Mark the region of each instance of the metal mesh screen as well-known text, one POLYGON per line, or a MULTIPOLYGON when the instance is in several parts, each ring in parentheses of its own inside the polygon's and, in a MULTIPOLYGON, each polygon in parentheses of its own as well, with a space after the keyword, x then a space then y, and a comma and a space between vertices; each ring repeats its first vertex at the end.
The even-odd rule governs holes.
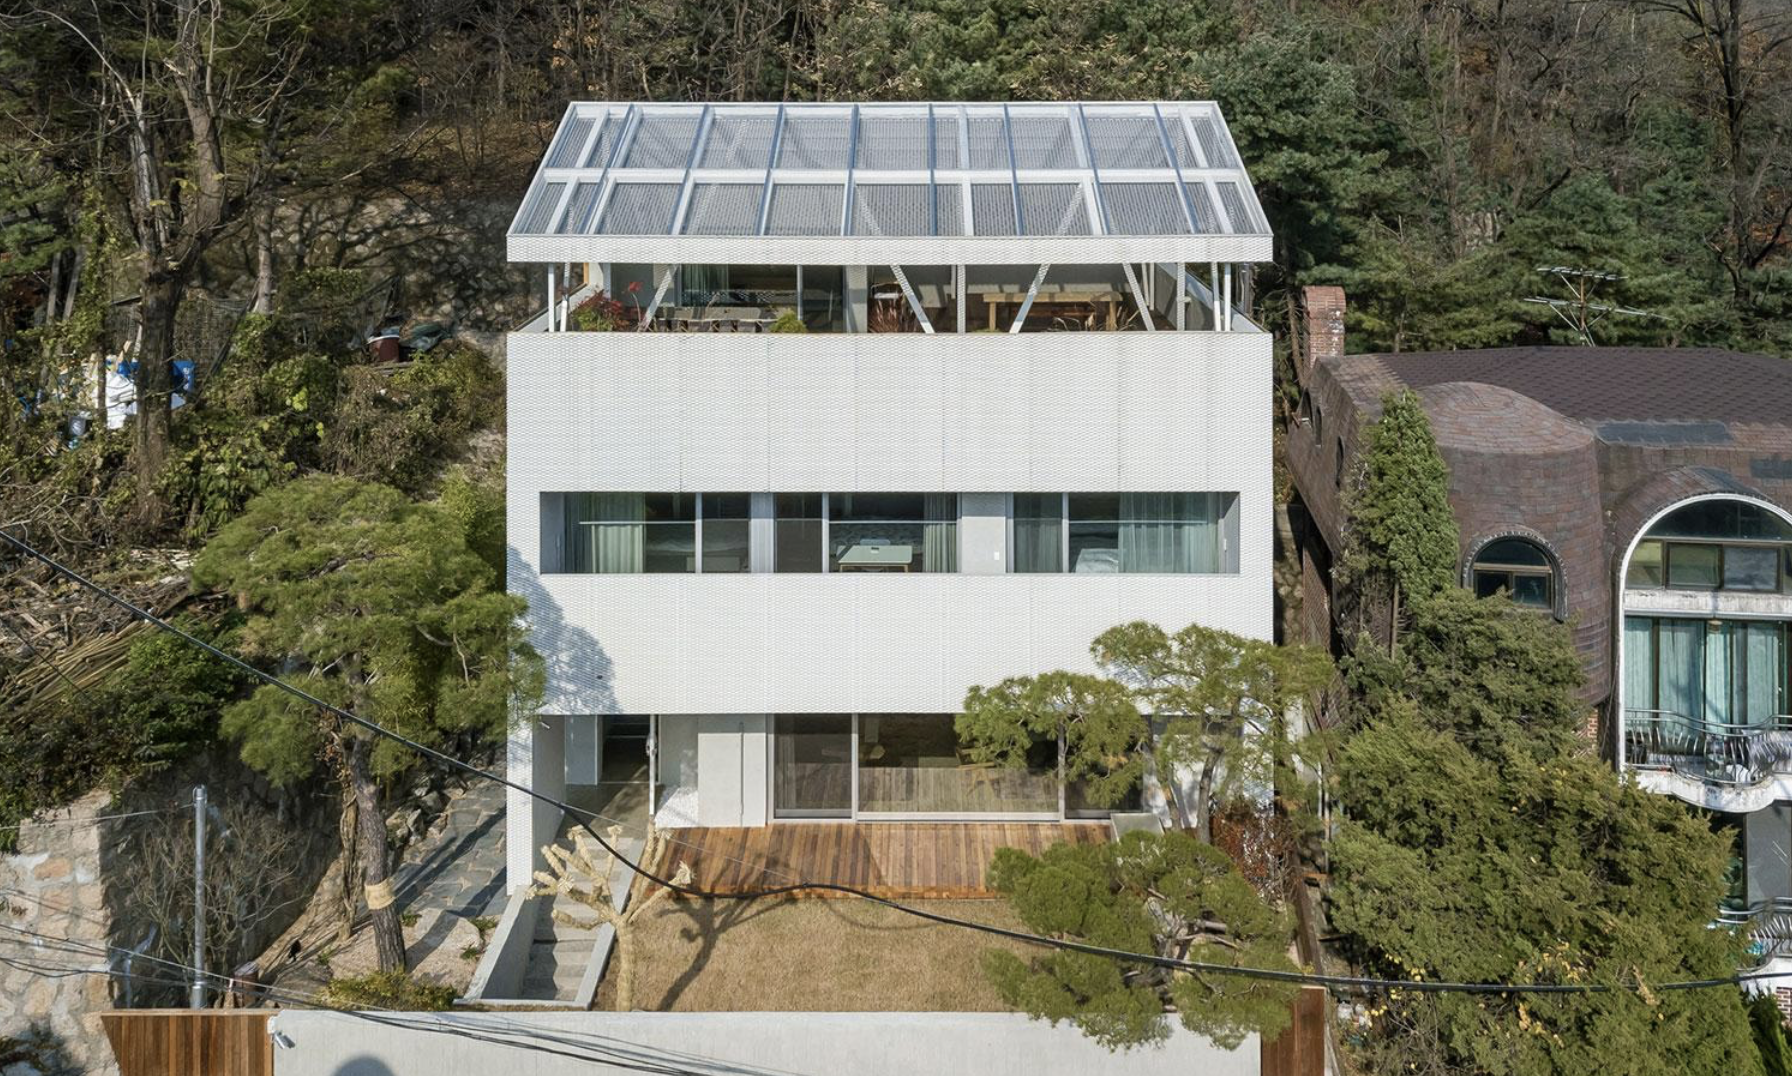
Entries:
POLYGON ((776 236, 800 236, 839 235, 841 227, 844 192, 839 184, 806 184, 780 183, 773 186, 765 234, 776 236))
POLYGON ((1227 217, 1235 233, 1246 234, 1253 234, 1264 230, 1256 219, 1235 183, 1222 181, 1215 184, 1227 217))
POLYGON ((685 168, 700 122, 699 114, 686 113, 682 114, 648 114, 640 121, 623 165, 630 168, 685 168))
POLYGON ((975 236, 1010 236, 1016 234, 1012 187, 1007 184, 974 184, 972 188, 972 211, 975 236))
POLYGON ((1013 141, 1016 168, 1052 170, 1079 168, 1079 163, 1072 126, 1067 116, 1011 114, 1009 125, 1013 141))
POLYGON ((579 154, 583 150, 585 141, 596 121, 590 117, 574 116, 563 126, 545 164, 546 167, 557 168, 577 167, 579 154))
POLYGON ((1168 168, 1155 118, 1146 116, 1090 116, 1088 130, 1097 168, 1127 169, 1168 168))
POLYGON ((960 121, 956 112, 936 112, 934 119, 935 162, 937 169, 958 169, 964 167, 959 150, 960 121))
POLYGON ((851 117, 846 115, 830 116, 803 116, 787 114, 777 164, 778 168, 821 170, 842 170, 846 168, 850 139, 851 117))
POLYGON ((1178 167, 1185 169, 1200 168, 1201 163, 1188 136, 1187 129, 1180 116, 1165 116, 1165 127, 1178 167))
POLYGON ((873 170, 921 170, 928 166, 928 122, 926 116, 879 116, 871 112, 862 112, 855 164, 855 168, 873 170))
POLYGON ((969 147, 970 159, 966 166, 973 170, 1008 170, 1010 166, 1004 120, 999 116, 973 116, 969 116, 969 147))
POLYGON ((935 188, 937 204, 938 230, 937 234, 943 236, 962 236, 968 234, 965 227, 963 199, 960 184, 940 184, 935 188))
POLYGON ((1192 116, 1191 120, 1199 140, 1209 168, 1236 168, 1238 163, 1229 146, 1227 141, 1209 116, 1192 116))
POLYGON ((615 235, 662 235, 667 234, 680 188, 677 183, 632 183, 616 185, 605 208, 597 230, 598 234, 615 235))
POLYGON ((693 185, 681 233, 687 235, 756 235, 758 231, 758 210, 762 189, 761 185, 701 183, 693 185))
POLYGON ((626 113, 612 113, 605 118, 597 139, 593 143, 592 150, 583 163, 584 168, 603 168, 607 166, 618 139, 626 123, 626 113))
POLYGON ((1186 186, 1195 219, 1196 231, 1201 234, 1221 234, 1225 230, 1221 224, 1206 185, 1199 182, 1189 181, 1186 186))
POLYGON ((775 116, 732 116, 719 113, 711 125, 698 166, 707 169, 764 169, 768 164, 777 121, 775 116))
POLYGON ((1087 207, 1080 183, 1022 183, 1019 192, 1024 226, 1027 235, 1044 236, 1087 235, 1091 233, 1087 207))
POLYGON ((568 203, 567 209, 557 229, 558 234, 583 234, 588 226, 602 188, 601 182, 581 182, 576 184, 568 203))
POLYGON ((875 236, 925 236, 933 234, 929 187, 924 184, 860 184, 855 187, 851 234, 875 236))
POLYGON ((520 234, 540 234, 546 232, 550 224, 552 215, 567 187, 566 182, 547 182, 539 186, 532 195, 527 207, 515 227, 520 234))
POLYGON ((1180 196, 1173 183, 1103 183, 1102 190, 1110 234, 1147 235, 1188 234, 1189 226, 1180 196))

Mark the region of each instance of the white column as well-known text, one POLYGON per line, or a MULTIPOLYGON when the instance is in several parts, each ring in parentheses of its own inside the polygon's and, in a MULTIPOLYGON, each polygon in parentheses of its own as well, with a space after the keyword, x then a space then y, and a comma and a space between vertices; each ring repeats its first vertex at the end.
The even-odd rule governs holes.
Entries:
MULTIPOLYGON (((565 797, 565 717, 540 716, 524 720, 511 730, 507 748, 507 773, 532 789, 558 800, 565 797)), ((516 789, 508 789, 506 797, 507 892, 529 885, 534 871, 546 866, 539 847, 554 840, 562 817, 559 809, 516 789)))
POLYGON ((548 331, 555 331, 557 326, 555 313, 556 309, 556 283, 554 267, 550 266, 547 270, 547 325, 548 331))
POLYGON ((867 266, 845 266, 843 274, 844 288, 844 313, 848 332, 863 333, 868 331, 869 278, 867 266))

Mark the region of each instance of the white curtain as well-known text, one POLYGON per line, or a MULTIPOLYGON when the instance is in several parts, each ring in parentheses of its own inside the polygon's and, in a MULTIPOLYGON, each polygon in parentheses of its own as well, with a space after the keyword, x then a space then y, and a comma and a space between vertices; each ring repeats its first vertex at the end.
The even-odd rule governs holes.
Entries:
POLYGON ((573 551, 572 566, 576 572, 606 574, 634 574, 643 571, 645 495, 640 493, 582 493, 573 496, 565 520, 568 535, 567 548, 573 551))
POLYGON ((925 513, 928 521, 924 523, 923 554, 923 570, 927 572, 957 572, 958 548, 956 528, 958 509, 957 494, 927 494, 925 504, 925 513))
POLYGON ((1218 572, 1222 569, 1218 507, 1219 494, 1129 493, 1121 495, 1118 530, 1120 572, 1151 573, 1178 574, 1218 572))

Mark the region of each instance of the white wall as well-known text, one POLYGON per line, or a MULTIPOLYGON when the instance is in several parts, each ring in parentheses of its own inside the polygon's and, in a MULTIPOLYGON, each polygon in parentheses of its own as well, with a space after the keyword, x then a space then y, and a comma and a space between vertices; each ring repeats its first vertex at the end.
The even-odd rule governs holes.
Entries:
MULTIPOLYGON (((544 714, 521 722, 512 727, 507 746, 506 775, 554 799, 564 799, 566 782, 565 729, 568 718, 544 714)), ((528 884, 534 870, 546 866, 539 847, 554 838, 562 815, 559 809, 514 789, 506 789, 506 849, 508 890, 528 884)))
POLYGON ((1271 339, 1260 333, 1062 333, 952 335, 512 334, 509 341, 509 576, 511 590, 529 600, 534 643, 549 660, 548 713, 742 713, 880 711, 955 712, 968 686, 1057 667, 1089 669, 1088 642, 1113 624, 1143 618, 1174 628, 1197 622, 1267 639, 1272 631, 1271 339), (539 576, 539 516, 542 491, 956 492, 991 496, 964 498, 963 573, 952 575, 539 576), (979 574, 997 534, 1000 494, 1063 491, 1236 491, 1239 495, 1239 573, 1209 576, 1054 576, 979 574))

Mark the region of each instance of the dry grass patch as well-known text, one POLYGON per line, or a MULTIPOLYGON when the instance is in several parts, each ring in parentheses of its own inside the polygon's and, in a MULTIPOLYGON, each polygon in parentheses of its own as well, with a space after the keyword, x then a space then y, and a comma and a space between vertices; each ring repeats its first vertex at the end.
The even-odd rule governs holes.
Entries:
MULTIPOLYGON (((636 923, 637 977, 635 1007, 663 1011, 1002 1011, 1007 1009, 982 973, 980 955, 990 948, 1026 949, 1021 943, 915 919, 884 907, 850 899, 787 899, 748 902, 660 899, 636 923)), ((1003 900, 933 900, 913 902, 928 910, 1013 929, 1025 929, 1003 900)), ((615 1008, 615 961, 611 962, 597 996, 598 1008, 615 1008)))

